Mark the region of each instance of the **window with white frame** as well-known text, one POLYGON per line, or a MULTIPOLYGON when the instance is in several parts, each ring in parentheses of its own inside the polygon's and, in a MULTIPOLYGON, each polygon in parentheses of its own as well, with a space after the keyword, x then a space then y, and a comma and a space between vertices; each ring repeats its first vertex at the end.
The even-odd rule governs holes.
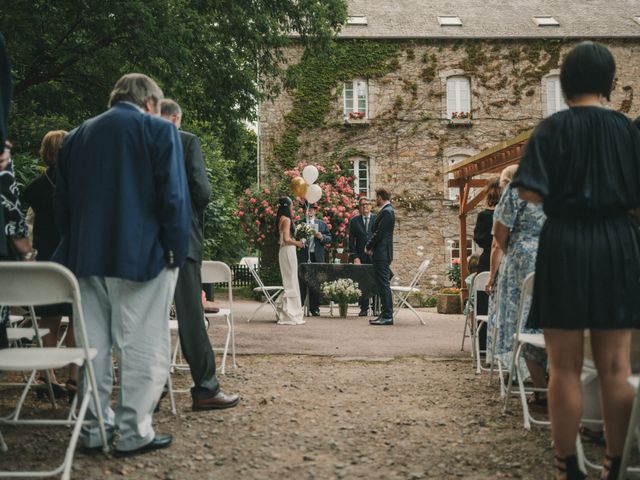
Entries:
MULTIPOLYGON (((460 243, 459 239, 446 239, 447 253, 447 258, 448 264, 452 264, 456 260, 460 260, 460 243)), ((471 237, 467 237, 466 255, 467 259, 473 252, 473 241, 471 237)))
MULTIPOLYGON (((452 188, 448 187, 448 180, 454 179, 453 173, 446 173, 454 164, 469 157, 466 155, 455 155, 445 159, 444 163, 445 173, 444 177, 445 185, 445 200, 453 202, 458 202, 460 198, 460 193, 459 188, 455 187, 452 188)), ((471 198, 475 192, 473 188, 470 193, 471 198)))
POLYGON ((563 95, 561 87, 560 76, 558 75, 553 75, 546 77, 546 117, 557 112, 568 108, 563 95))
POLYGON ((456 114, 464 113, 469 114, 471 110, 471 103, 470 81, 469 77, 463 76, 452 76, 447 79, 446 87, 447 99, 447 118, 450 119, 454 118, 456 114))
POLYGON ((356 79, 352 81, 344 83, 344 118, 368 118, 368 82, 364 79, 356 79))
POLYGON ((356 196, 365 196, 366 198, 370 198, 370 185, 369 164, 369 160, 363 157, 355 157, 351 159, 352 165, 351 163, 350 173, 355 177, 354 182, 354 192, 356 196))

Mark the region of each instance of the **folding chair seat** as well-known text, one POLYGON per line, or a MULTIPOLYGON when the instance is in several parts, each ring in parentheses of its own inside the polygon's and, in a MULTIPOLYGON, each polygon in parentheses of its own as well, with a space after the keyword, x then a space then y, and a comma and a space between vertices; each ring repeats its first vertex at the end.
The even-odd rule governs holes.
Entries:
POLYGON ((535 419, 530 413, 527 398, 527 393, 536 392, 547 392, 546 388, 529 387, 525 388, 523 375, 520 366, 520 360, 522 355, 522 351, 525 345, 529 345, 540 348, 545 348, 545 343, 543 334, 521 333, 524 320, 525 305, 531 296, 532 298, 535 273, 530 273, 523 282, 518 308, 516 329, 513 338, 512 356, 506 388, 507 388, 504 410, 506 412, 511 394, 513 378, 517 379, 519 393, 523 411, 524 426, 529 431, 531 427, 531 423, 542 425, 549 425, 550 421, 535 419))
POLYGON ((262 303, 255 309, 247 320, 247 324, 254 318, 258 311, 266 305, 271 305, 276 316, 276 321, 280 321, 280 316, 276 304, 277 299, 284 291, 284 286, 267 286, 264 284, 257 271, 257 263, 245 260, 245 263, 258 286, 253 289, 254 292, 264 295, 266 299, 266 301, 262 303))
POLYGON ((394 315, 404 306, 410 309, 410 310, 416 317, 422 325, 426 324, 418 312, 407 302, 410 295, 420 293, 420 289, 416 286, 430 265, 430 260, 426 260, 422 261, 412 280, 408 286, 403 286, 391 285, 390 289, 397 301, 394 311, 394 315))
MULTIPOLYGON (((29 305, 34 319, 33 306, 55 303, 69 303, 73 305, 75 327, 81 348, 32 348, 28 349, 12 348, 0 350, 0 371, 32 371, 12 414, 0 419, 0 425, 52 425, 73 426, 68 446, 62 463, 53 470, 20 472, 12 471, 0 471, 0 477, 45 477, 61 474, 62 479, 69 479, 75 450, 81 427, 91 422, 85 421, 85 417, 90 401, 94 402, 98 418, 97 422, 102 440, 104 453, 108 451, 108 443, 91 359, 95 358, 97 350, 89 347, 86 333, 78 283, 76 279, 70 271, 61 265, 49 262, 2 262, 0 266, 0 305, 15 306, 29 305), (37 371, 59 368, 72 363, 84 367, 86 389, 76 415, 71 414, 64 420, 38 419, 20 419, 20 413, 29 390, 34 381, 37 371)), ((39 330, 34 322, 33 330, 39 346, 42 345, 39 330)), ((0 448, 6 450, 7 446, 4 439, 0 438, 0 448)))
POLYGON ((632 454, 632 448, 635 444, 638 449, 640 449, 640 376, 634 375, 628 378, 628 384, 633 390, 635 394, 634 400, 629 420, 625 442, 622 457, 620 470, 618 480, 625 480, 630 472, 637 476, 640 471, 640 467, 629 468, 630 461, 632 454))

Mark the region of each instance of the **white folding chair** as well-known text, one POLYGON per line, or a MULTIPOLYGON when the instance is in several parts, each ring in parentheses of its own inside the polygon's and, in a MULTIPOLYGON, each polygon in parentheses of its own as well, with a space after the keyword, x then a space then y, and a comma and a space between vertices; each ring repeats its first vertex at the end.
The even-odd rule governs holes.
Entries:
POLYGON ((638 441, 640 437, 640 376, 634 375, 628 378, 628 383, 635 393, 634 400, 630 416, 622 455, 620 471, 618 476, 618 480, 625 480, 628 474, 632 473, 636 475, 640 472, 640 468, 636 467, 632 468, 629 467, 632 448, 634 444, 640 448, 638 441))
MULTIPOLYGON (((75 277, 70 271, 61 265, 49 262, 1 262, 0 267, 0 305, 17 306, 29 305, 34 306, 57 303, 72 303, 76 332, 81 348, 11 348, 0 350, 0 370, 9 371, 28 371, 32 372, 13 413, 7 417, 0 419, 0 425, 55 425, 74 426, 62 464, 52 470, 20 472, 12 471, 1 471, 0 477, 46 477, 61 474, 63 480, 69 479, 76 445, 82 426, 91 422, 84 420, 90 401, 94 402, 104 452, 108 452, 108 442, 101 410, 92 363, 97 353, 96 349, 89 348, 80 296, 79 286, 75 277), (19 419, 20 412, 37 371, 60 368, 72 363, 83 366, 87 389, 79 408, 77 415, 70 415, 66 420, 36 419, 19 419)), ((0 448, 6 449, 5 440, 0 440, 0 448)))
POLYGON ((530 345, 539 348, 545 348, 545 343, 543 334, 531 334, 521 332, 524 318, 525 306, 530 297, 532 297, 535 277, 535 273, 531 272, 523 282, 518 308, 516 328, 513 338, 513 342, 511 362, 506 389, 507 387, 504 409, 506 413, 510 398, 514 374, 517 380, 519 392, 523 411, 524 425, 528 431, 531 427, 531 423, 542 425, 550 425, 549 421, 540 420, 536 419, 531 416, 527 400, 527 393, 536 392, 547 392, 546 388, 529 387, 525 389, 523 376, 520 366, 520 359, 522 354, 522 350, 525 345, 530 345))
POLYGON ((215 261, 203 261, 201 271, 203 284, 223 283, 227 283, 229 308, 221 308, 219 312, 215 313, 205 313, 205 318, 210 319, 220 317, 225 317, 228 326, 224 349, 213 349, 223 351, 223 357, 220 371, 224 375, 226 366, 226 358, 230 344, 231 346, 233 366, 237 367, 236 361, 234 324, 233 311, 233 298, 232 289, 233 277, 232 272, 229 266, 223 262, 215 261))
POLYGON ((489 370, 481 366, 481 352, 486 354, 486 350, 480 350, 479 337, 479 333, 483 325, 488 323, 488 315, 478 315, 477 308, 478 303, 477 298, 477 293, 480 291, 485 291, 486 285, 489 279, 489 272, 482 272, 475 275, 472 283, 470 295, 472 296, 473 302, 471 333, 472 338, 474 359, 475 361, 476 373, 480 374, 482 370, 489 370))
MULTIPOLYGON (((465 321, 461 344, 461 351, 463 351, 465 342, 467 335, 467 331, 469 331, 469 335, 472 340, 471 355, 475 360, 475 346, 473 342, 473 321, 474 315, 473 304, 474 300, 470 290, 468 301, 471 305, 468 302, 467 312, 465 316, 465 321)), ((471 278, 471 287, 473 286, 473 282, 478 273, 474 273, 471 278)))
POLYGON ((397 301, 394 311, 394 316, 403 305, 411 310, 411 311, 423 326, 425 323, 418 312, 408 303, 408 299, 411 294, 420 293, 420 289, 416 286, 430 265, 430 260, 426 260, 422 261, 412 280, 408 286, 391 285, 390 288, 397 301))
POLYGON ((251 322, 259 310, 266 305, 271 305, 276 315, 276 321, 280 321, 280 315, 276 303, 277 298, 284 292, 284 286, 265 286, 265 285, 257 272, 257 263, 246 261, 245 263, 257 284, 259 285, 253 289, 254 292, 259 293, 265 296, 266 301, 262 303, 252 312, 251 316, 247 319, 247 323, 251 322))

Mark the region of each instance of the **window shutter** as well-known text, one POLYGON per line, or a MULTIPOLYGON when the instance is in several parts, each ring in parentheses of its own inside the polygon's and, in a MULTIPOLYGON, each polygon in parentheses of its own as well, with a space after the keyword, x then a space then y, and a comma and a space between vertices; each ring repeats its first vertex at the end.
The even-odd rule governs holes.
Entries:
POLYGON ((357 95, 357 111, 362 112, 366 114, 367 110, 367 81, 356 81, 357 95))
POLYGON ((453 112, 470 112, 471 109, 470 104, 470 83, 467 77, 456 76, 458 77, 451 77, 447 79, 447 112, 448 118, 451 118, 453 112))
POLYGON ((456 83, 455 78, 448 78, 447 81, 447 117, 451 118, 453 112, 457 112, 457 100, 456 83))
POLYGON ((347 117, 349 113, 353 112, 354 102, 354 98, 353 83, 349 82, 344 84, 344 113, 347 117))
POLYGON ((556 95, 557 79, 552 77, 547 77, 547 86, 546 90, 547 94, 547 116, 551 115, 557 111, 557 100, 556 95))

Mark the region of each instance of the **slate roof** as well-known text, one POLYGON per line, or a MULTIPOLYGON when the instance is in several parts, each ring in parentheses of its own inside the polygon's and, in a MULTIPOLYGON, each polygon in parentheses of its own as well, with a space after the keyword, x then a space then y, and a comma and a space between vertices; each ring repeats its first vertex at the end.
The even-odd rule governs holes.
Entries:
POLYGON ((640 1, 636 0, 420 0, 348 0, 349 15, 364 15, 367 19, 367 26, 345 25, 338 36, 342 38, 387 38, 391 39, 450 38, 640 38, 640 24, 633 18, 640 15, 640 1), (538 27, 532 18, 537 15, 549 15, 555 17, 560 26, 538 27), (461 17, 463 26, 439 26, 438 15, 453 15, 461 17))

